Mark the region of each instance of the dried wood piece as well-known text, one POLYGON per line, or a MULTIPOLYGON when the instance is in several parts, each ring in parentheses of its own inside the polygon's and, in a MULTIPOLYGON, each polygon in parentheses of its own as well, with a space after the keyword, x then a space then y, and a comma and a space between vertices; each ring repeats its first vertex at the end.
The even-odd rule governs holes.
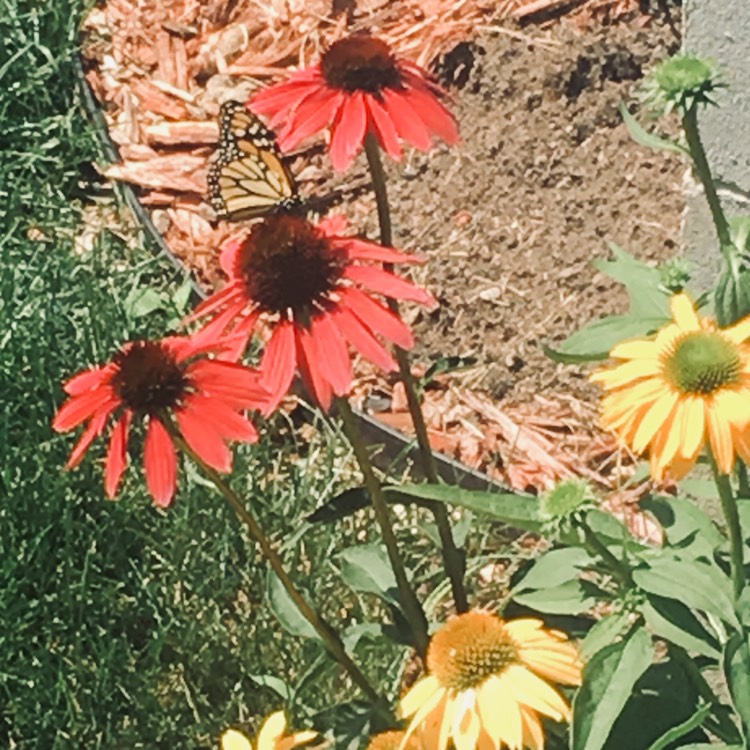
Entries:
POLYGON ((159 156, 146 162, 126 162, 109 166, 103 173, 108 178, 127 182, 152 189, 204 194, 207 190, 205 159, 188 155, 177 154, 171 155, 159 156))
POLYGON ((162 116, 172 120, 183 120, 188 118, 188 111, 183 102, 163 92, 155 82, 143 79, 135 79, 130 85, 132 92, 138 99, 140 110, 162 116))
POLYGON ((193 144, 206 145, 214 145, 218 142, 219 132, 219 126, 215 120, 207 121, 196 121, 186 120, 184 121, 162 122, 145 126, 144 131, 145 138, 148 143, 159 146, 189 145, 193 144))

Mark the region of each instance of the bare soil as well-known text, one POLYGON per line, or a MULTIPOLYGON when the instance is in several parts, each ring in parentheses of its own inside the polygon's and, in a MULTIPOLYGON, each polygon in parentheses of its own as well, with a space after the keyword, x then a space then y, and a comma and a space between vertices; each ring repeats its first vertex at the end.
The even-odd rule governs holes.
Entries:
MULTIPOLYGON (((403 164, 389 166, 395 245, 419 249, 429 257, 429 265, 416 273, 438 297, 441 306, 431 314, 419 312, 414 322, 420 343, 419 356, 425 360, 437 355, 475 355, 485 367, 482 387, 503 401, 523 402, 533 394, 568 394, 590 400, 593 395, 582 368, 557 365, 544 356, 539 344, 558 342, 593 318, 627 308, 623 290, 594 269, 592 260, 609 256, 608 241, 616 242, 641 259, 658 262, 678 253, 684 165, 673 155, 650 152, 630 140, 617 109, 622 100, 634 104, 633 92, 651 65, 675 51, 680 43, 675 28, 659 20, 638 18, 634 22, 582 32, 564 21, 544 31, 486 33, 474 44, 463 44, 441 64, 443 81, 461 86, 455 97, 463 140, 461 148, 414 155, 403 164)), ((377 236, 374 212, 367 211, 368 233, 377 236)))

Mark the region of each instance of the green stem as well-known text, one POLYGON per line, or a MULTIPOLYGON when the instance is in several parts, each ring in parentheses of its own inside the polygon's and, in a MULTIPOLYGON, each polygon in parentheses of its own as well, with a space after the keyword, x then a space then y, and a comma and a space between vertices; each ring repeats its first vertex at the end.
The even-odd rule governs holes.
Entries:
POLYGON ((336 398, 338 413, 342 420, 344 431, 353 449, 364 478, 383 538, 396 581, 402 606, 405 614, 411 625, 414 637, 414 644, 421 658, 425 657, 428 642, 427 621, 423 610, 408 580, 405 567, 399 551, 388 508, 380 483, 375 475, 368 453, 366 445, 348 401, 343 398, 336 398))
POLYGON ((746 498, 750 498, 750 481, 748 477, 748 472, 746 464, 742 459, 738 459, 737 462, 738 486, 738 491, 739 497, 746 498))
POLYGON ((353 682, 359 687, 383 718, 393 722, 392 714, 386 700, 378 694, 367 678, 346 651, 336 630, 314 610, 296 586, 287 572, 281 559, 255 518, 247 509, 243 501, 216 470, 206 464, 191 448, 173 426, 168 424, 168 428, 178 448, 195 462, 223 496, 247 528, 251 536, 258 544, 279 580, 302 615, 310 624, 333 656, 349 674, 353 682))
POLYGON ((728 475, 720 473, 713 453, 709 447, 707 454, 719 495, 723 512, 729 535, 730 549, 730 567, 735 601, 738 600, 744 588, 746 581, 745 571, 743 561, 743 541, 737 505, 728 475))
POLYGON ((631 572, 627 565, 616 558, 591 528, 585 520, 579 520, 578 525, 584 535, 585 544, 589 552, 599 556, 605 563, 612 574, 625 589, 632 589, 634 585, 631 572))
MULTIPOLYGON (((414 428, 424 473, 430 483, 439 484, 439 476, 435 460, 429 440, 429 436, 411 368, 408 353, 399 347, 394 348, 399 371, 400 379, 404 386, 409 410, 414 428)), ((462 555, 455 543, 447 510, 444 506, 438 505, 432 510, 440 538, 444 567, 451 584, 452 593, 457 612, 462 613, 468 611, 468 601, 463 579, 464 564, 462 555)), ((376 138, 369 132, 365 142, 365 149, 375 193, 380 231, 380 242, 386 246, 392 246, 392 230, 385 175, 376 138)), ((398 316, 399 312, 398 301, 388 297, 388 308, 398 316)), ((393 272, 393 264, 384 264, 385 270, 393 272)))
POLYGON ((704 191, 711 213, 722 251, 726 256, 732 244, 728 222, 722 208, 703 145, 700 136, 697 119, 697 108, 694 104, 683 116, 682 123, 690 153, 692 158, 695 170, 703 186, 704 191))

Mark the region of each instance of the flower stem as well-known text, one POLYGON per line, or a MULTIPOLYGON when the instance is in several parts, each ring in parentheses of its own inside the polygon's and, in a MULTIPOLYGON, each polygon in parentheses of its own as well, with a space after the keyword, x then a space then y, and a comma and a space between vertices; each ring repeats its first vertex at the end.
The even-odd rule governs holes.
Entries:
POLYGON ((726 257, 732 244, 728 222, 722 208, 703 145, 700 136, 697 119, 697 106, 693 105, 685 113, 682 119, 682 124, 696 173, 701 181, 710 210, 722 251, 726 257))
POLYGON ((746 581, 745 571, 743 561, 743 541, 737 505, 728 475, 720 473, 713 453, 709 447, 707 454, 715 482, 718 490, 722 508, 729 535, 730 549, 730 567, 735 601, 738 600, 744 588, 746 581))
POLYGON ((205 463, 190 447, 173 426, 169 425, 170 432, 177 447, 193 460, 203 471, 223 496, 247 528, 252 538, 257 542, 276 575, 303 617, 309 622, 332 655, 349 674, 352 680, 361 690, 384 719, 393 720, 391 711, 385 699, 379 695, 366 677, 346 651, 336 630, 314 610, 296 586, 287 572, 281 559, 255 518, 235 491, 228 485, 217 471, 205 463))
MULTIPOLYGON (((404 385, 408 406, 415 432, 424 473, 430 483, 435 484, 439 483, 439 474, 429 441, 429 437, 407 352, 399 347, 394 347, 401 381, 404 385)), ((464 564, 462 555, 455 543, 447 510, 444 506, 438 505, 432 510, 441 542, 441 549, 445 570, 451 584, 452 593, 457 612, 462 613, 468 611, 468 603, 463 578, 464 564)), ((392 246, 392 230, 387 192, 386 181, 377 141, 371 132, 367 134, 365 142, 365 149, 375 193, 380 231, 380 240, 383 245, 392 246)), ((399 310, 398 301, 388 297, 388 306, 391 311, 398 314, 399 310)), ((385 271, 393 271, 393 264, 384 264, 385 271)))
POLYGON ((577 523, 584 535, 584 539, 587 550, 602 558, 612 574, 617 580, 626 590, 633 588, 632 574, 626 564, 616 558, 599 538, 594 531, 589 525, 585 519, 579 519, 577 523))
POLYGON ((393 570, 404 612, 412 627, 415 647, 421 658, 425 657, 428 642, 427 623, 424 612, 409 582, 393 529, 388 508, 380 483, 375 475, 368 453, 366 445, 348 401, 343 398, 336 398, 338 413, 342 420, 344 431, 351 444, 364 478, 387 551, 390 563, 393 570))

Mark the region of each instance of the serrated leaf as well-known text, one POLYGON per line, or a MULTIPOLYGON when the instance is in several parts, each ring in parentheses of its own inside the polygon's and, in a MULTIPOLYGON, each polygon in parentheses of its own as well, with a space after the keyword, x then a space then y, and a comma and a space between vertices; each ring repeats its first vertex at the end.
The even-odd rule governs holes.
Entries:
POLYGON ((648 628, 656 635, 689 651, 716 659, 720 656, 718 640, 707 631, 692 611, 680 601, 663 597, 653 594, 648 594, 646 600, 640 609, 648 628))
POLYGON ((650 318, 628 314, 607 316, 591 322, 565 339, 557 348, 542 343, 543 352, 554 361, 566 364, 574 364, 607 359, 612 348, 625 339, 646 336, 663 326, 666 321, 664 317, 650 318))
POLYGON ((734 632, 726 644, 723 660, 724 672, 730 692, 732 703, 741 719, 746 731, 750 733, 750 633, 746 631, 734 632))
POLYGON ((588 610, 597 602, 597 598, 591 592, 589 587, 585 583, 578 580, 574 580, 555 587, 516 594, 513 598, 515 602, 522 605, 547 614, 576 615, 588 610))
POLYGON ((342 578, 355 591, 374 594, 394 605, 398 605, 397 584, 385 548, 380 545, 362 545, 345 549, 340 553, 342 578))
POLYGON ((624 103, 619 104, 619 110, 630 135, 633 140, 640 145, 655 150, 664 150, 676 153, 689 155, 689 153, 684 147, 679 144, 650 132, 645 130, 630 113, 624 103))
POLYGON ((637 586, 647 592, 682 602, 689 607, 713 614, 735 626, 739 624, 734 608, 730 581, 726 575, 716 566, 701 560, 688 560, 666 555, 649 560, 648 567, 633 570, 633 579, 637 586))
POLYGON ((266 589, 267 599, 271 610, 285 630, 293 636, 318 639, 319 637, 312 625, 303 616, 274 572, 270 569, 267 576, 266 589))
POLYGON ((559 586, 572 580, 578 580, 582 569, 593 563, 593 559, 583 548, 568 547, 549 551, 541 555, 514 588, 514 592, 543 589, 559 586))
POLYGON ((601 649, 588 663, 584 671, 583 683, 574 700, 573 721, 571 729, 571 750, 602 750, 615 721, 622 711, 631 695, 635 683, 652 663, 653 649, 650 635, 642 628, 635 628, 624 640, 601 649))
POLYGON ((587 661, 603 648, 610 645, 630 627, 630 620, 627 612, 619 612, 607 616, 596 622, 589 631, 580 646, 580 652, 583 659, 587 661))
POLYGON ((516 528, 528 531, 540 531, 544 519, 540 516, 538 500, 534 496, 511 493, 492 493, 462 489, 454 486, 426 484, 406 484, 386 488, 386 494, 398 497, 440 502, 465 508, 480 514, 494 518, 516 528))

